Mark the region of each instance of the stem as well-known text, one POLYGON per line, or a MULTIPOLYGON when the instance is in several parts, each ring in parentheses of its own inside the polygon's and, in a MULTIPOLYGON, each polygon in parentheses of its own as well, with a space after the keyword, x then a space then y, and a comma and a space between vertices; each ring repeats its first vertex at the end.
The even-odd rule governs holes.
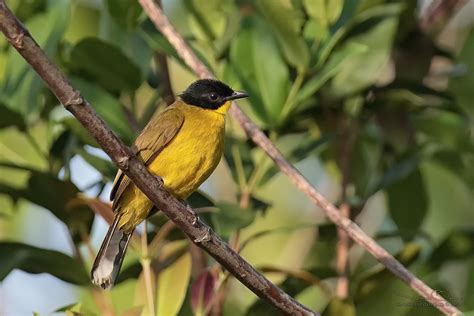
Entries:
MULTIPOLYGON (((338 237, 336 260, 336 269, 339 276, 337 280, 336 289, 336 295, 339 299, 343 300, 347 298, 349 293, 349 284, 348 257, 350 245, 350 240, 346 232, 339 227, 337 231, 338 237)), ((350 218, 350 207, 348 203, 343 203, 340 207, 341 214, 347 218, 350 218)))
POLYGON ((234 164, 236 169, 238 183, 239 183, 240 190, 243 191, 244 190, 246 186, 246 182, 245 173, 241 156, 236 144, 235 143, 231 145, 231 153, 234 160, 234 164))
POLYGON ((148 253, 147 225, 147 219, 144 222, 144 231, 141 236, 142 256, 140 261, 142 266, 145 280, 145 284, 147 299, 147 303, 148 307, 149 315, 155 315, 154 288, 154 280, 153 275, 151 271, 151 259, 148 253))
POLYGON ((296 104, 296 96, 302 85, 305 75, 306 74, 302 71, 298 71, 297 75, 288 94, 287 98, 280 114, 280 121, 284 121, 291 112, 296 104))
MULTIPOLYGON (((343 128, 343 132, 340 137, 341 148, 340 151, 340 168, 342 173, 341 190, 341 201, 340 212, 343 217, 350 219, 351 213, 351 209, 349 204, 347 201, 347 188, 350 180, 352 155, 354 144, 357 138, 358 130, 355 120, 348 116, 343 116, 342 120, 343 124, 347 124, 347 126, 343 128)), ((342 300, 347 298, 349 294, 349 275, 348 258, 349 250, 351 245, 349 237, 345 231, 339 226, 337 230, 338 236, 338 242, 336 252, 336 267, 339 277, 336 286, 336 296, 342 300)))

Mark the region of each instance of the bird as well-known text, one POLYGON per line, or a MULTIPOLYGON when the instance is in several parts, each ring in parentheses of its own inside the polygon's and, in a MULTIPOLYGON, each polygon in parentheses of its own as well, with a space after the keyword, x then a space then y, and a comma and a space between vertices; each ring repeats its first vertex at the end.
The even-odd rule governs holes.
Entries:
MULTIPOLYGON (((233 100, 248 97, 248 94, 242 91, 235 91, 223 82, 213 79, 201 79, 192 83, 177 97, 176 101, 160 113, 155 114, 136 139, 134 145, 137 154, 152 174, 161 177, 165 188, 178 199, 185 200, 207 179, 217 166, 222 156, 224 147, 225 117, 233 100)), ((120 169, 114 180, 110 195, 114 217, 94 262, 91 272, 92 283, 108 290, 114 285, 122 264, 128 244, 136 226, 153 214, 153 204, 120 169)))

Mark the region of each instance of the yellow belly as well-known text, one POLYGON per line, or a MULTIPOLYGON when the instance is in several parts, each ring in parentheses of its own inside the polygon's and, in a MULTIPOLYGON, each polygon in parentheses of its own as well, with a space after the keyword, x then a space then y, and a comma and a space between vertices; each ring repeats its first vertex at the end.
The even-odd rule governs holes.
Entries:
MULTIPOLYGON (((192 106, 185 106, 181 109, 185 115, 184 123, 177 135, 147 167, 151 172, 162 177, 166 189, 178 198, 185 199, 199 187, 209 176, 214 170, 218 164, 222 155, 223 149, 225 118, 222 114, 192 106)), ((119 225, 124 231, 130 231, 143 220, 147 218, 152 207, 152 202, 132 183, 123 193, 117 211, 122 214, 119 225)))

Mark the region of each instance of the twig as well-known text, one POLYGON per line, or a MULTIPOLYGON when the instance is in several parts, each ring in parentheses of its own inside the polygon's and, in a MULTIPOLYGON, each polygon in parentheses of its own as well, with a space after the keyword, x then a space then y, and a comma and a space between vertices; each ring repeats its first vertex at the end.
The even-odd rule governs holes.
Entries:
MULTIPOLYGON (((349 289, 348 266, 348 259, 350 244, 350 240, 346 232, 342 228, 338 227, 337 234, 338 232, 338 240, 336 252, 336 267, 338 274, 338 278, 336 286, 336 296, 341 299, 345 299, 348 297, 349 289)), ((345 218, 350 218, 350 207, 348 203, 343 203, 340 207, 341 215, 347 217, 345 218)))
POLYGON ((172 104, 175 99, 170 80, 168 67, 167 58, 164 54, 160 53, 154 53, 154 59, 157 69, 157 74, 159 75, 160 79, 161 86, 158 88, 161 92, 163 101, 168 105, 172 104))
POLYGON ((421 17, 420 22, 420 26, 423 31, 430 34, 435 35, 439 34, 442 31, 449 20, 459 8, 467 2, 466 0, 434 0, 429 6, 426 10, 426 13, 421 17))
MULTIPOLYGON (((380 262, 440 311, 447 315, 460 315, 461 313, 458 309, 419 279, 408 270, 389 253, 371 238, 356 224, 341 214, 339 210, 315 189, 301 173, 292 166, 259 128, 234 104, 229 111, 240 124, 250 138, 270 156, 281 171, 286 174, 292 183, 312 200, 316 206, 322 209, 328 218, 338 226, 345 230, 351 238, 375 257, 380 262)), ((151 20, 172 45, 186 64, 201 78, 213 78, 212 74, 197 57, 181 36, 173 27, 160 8, 151 0, 138 0, 151 20)))
POLYGON ((148 249, 147 226, 147 222, 145 219, 144 224, 144 232, 142 233, 141 244, 142 252, 140 262, 141 263, 144 275, 144 279, 146 291, 148 312, 149 315, 153 315, 155 312, 155 292, 154 288, 155 282, 154 274, 152 274, 151 263, 151 259, 149 255, 148 249))
POLYGON ((151 174, 139 159, 134 155, 133 151, 119 140, 98 116, 91 106, 81 95, 79 91, 73 88, 64 75, 48 58, 24 27, 7 7, 4 0, 0 0, 0 29, 10 43, 41 77, 58 99, 81 123, 94 137, 106 153, 110 156, 113 161, 156 206, 200 247, 204 249, 246 286, 259 296, 286 314, 291 315, 312 315, 316 314, 297 302, 258 272, 234 251, 187 207, 164 189, 162 180, 151 174))
MULTIPOLYGON (((356 141, 358 127, 352 118, 346 115, 345 115, 341 123, 348 125, 342 128, 344 132, 341 135, 340 164, 340 169, 342 174, 341 189, 341 202, 340 209, 341 215, 347 218, 351 219, 351 208, 347 200, 347 189, 350 179, 352 155, 355 139, 356 141)), ((349 251, 351 244, 349 237, 343 228, 338 227, 337 231, 338 235, 338 240, 336 252, 336 268, 339 275, 336 286, 336 296, 343 300, 347 298, 349 293, 349 269, 348 265, 349 251)))

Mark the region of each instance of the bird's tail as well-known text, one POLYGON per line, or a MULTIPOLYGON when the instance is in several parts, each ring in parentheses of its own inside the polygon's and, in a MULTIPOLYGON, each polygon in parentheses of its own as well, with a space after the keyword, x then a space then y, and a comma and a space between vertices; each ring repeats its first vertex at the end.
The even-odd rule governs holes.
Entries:
POLYGON ((114 284, 121 267, 127 247, 133 232, 126 233, 119 228, 118 225, 121 215, 116 214, 115 218, 106 235, 93 265, 91 272, 91 278, 93 283, 100 286, 104 289, 110 289, 114 284))

